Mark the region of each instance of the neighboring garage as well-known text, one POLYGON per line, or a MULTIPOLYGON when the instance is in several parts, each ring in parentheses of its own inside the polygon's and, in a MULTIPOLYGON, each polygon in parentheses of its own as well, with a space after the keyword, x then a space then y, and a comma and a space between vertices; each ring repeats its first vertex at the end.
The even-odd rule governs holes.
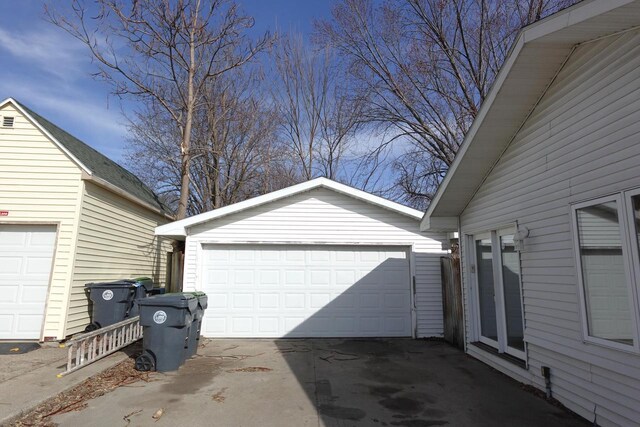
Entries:
POLYGON ((210 337, 401 337, 443 335, 440 270, 441 242, 446 236, 421 234, 418 229, 421 212, 324 178, 314 180, 156 228, 156 235, 186 240, 184 290, 204 290, 209 296, 209 306, 203 326, 203 335, 210 337))
POLYGON ((22 104, 10 98, 0 102, 0 340, 59 340, 82 331, 90 321, 88 300, 84 287, 86 283, 108 281, 128 277, 149 276, 159 285, 165 285, 167 253, 171 250, 170 241, 155 237, 154 228, 173 219, 153 192, 138 177, 22 104))

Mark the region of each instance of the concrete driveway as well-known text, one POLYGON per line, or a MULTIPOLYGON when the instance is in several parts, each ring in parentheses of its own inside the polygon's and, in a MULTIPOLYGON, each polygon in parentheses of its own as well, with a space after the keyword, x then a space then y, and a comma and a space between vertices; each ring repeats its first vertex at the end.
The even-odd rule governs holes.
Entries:
POLYGON ((414 427, 447 425, 456 426, 586 426, 587 423, 525 391, 515 382, 444 343, 404 339, 384 340, 315 340, 206 340, 197 357, 189 361, 175 373, 152 375, 152 381, 120 388, 90 402, 87 409, 57 416, 51 420, 61 425, 124 426, 176 426, 399 426, 414 427), (164 413, 157 422, 151 416, 161 407, 164 413))

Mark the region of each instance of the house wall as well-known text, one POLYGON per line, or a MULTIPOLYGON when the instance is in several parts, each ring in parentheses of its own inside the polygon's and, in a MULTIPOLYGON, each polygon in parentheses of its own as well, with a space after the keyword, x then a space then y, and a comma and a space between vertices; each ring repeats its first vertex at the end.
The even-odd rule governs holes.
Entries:
POLYGON ((69 335, 83 330, 90 321, 88 307, 88 301, 84 289, 85 283, 110 281, 126 278, 145 276, 152 277, 157 285, 165 286, 167 253, 172 251, 170 240, 153 235, 155 227, 169 222, 164 217, 129 201, 89 181, 83 181, 84 186, 77 242, 77 251, 74 264, 72 286, 69 301, 69 314, 67 320, 65 334, 69 335))
POLYGON ((418 336, 443 336, 440 258, 443 254, 440 241, 433 238, 445 238, 439 235, 426 236, 419 231, 419 221, 326 189, 314 190, 195 226, 189 230, 186 242, 184 290, 195 290, 198 286, 198 248, 203 242, 230 243, 250 242, 254 243, 285 242, 293 243, 372 244, 382 244, 403 243, 414 246, 416 286, 417 324, 418 336))
POLYGON ((14 116, 15 120, 13 128, 0 128, 0 210, 9 212, 8 216, 0 217, 0 223, 52 223, 58 225, 57 242, 51 275, 44 326, 41 338, 63 338, 64 320, 67 314, 67 304, 75 247, 76 234, 81 196, 81 170, 65 154, 18 111, 10 103, 0 109, 0 116, 14 116))
MULTIPOLYGON (((460 217, 462 236, 516 222, 530 230, 521 258, 521 267, 528 369, 521 369, 472 345, 466 345, 469 353, 519 380, 544 389, 544 381, 540 373, 540 366, 550 366, 554 396, 575 412, 602 425, 635 425, 640 419, 640 355, 583 342, 577 273, 571 223, 570 204, 640 186, 640 39, 640 32, 632 31, 579 46, 575 51, 460 217)), ((472 310, 469 299, 469 264, 474 263, 463 256, 463 270, 467 337, 471 328, 472 310)))

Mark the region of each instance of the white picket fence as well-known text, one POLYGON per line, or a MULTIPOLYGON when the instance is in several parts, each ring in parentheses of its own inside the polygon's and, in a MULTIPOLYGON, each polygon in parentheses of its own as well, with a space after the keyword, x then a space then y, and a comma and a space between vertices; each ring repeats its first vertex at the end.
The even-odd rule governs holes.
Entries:
POLYGON ((112 325, 90 332, 77 335, 63 345, 68 349, 68 354, 66 370, 57 376, 60 377, 75 371, 115 352, 141 339, 143 335, 143 328, 139 323, 139 315, 112 325))

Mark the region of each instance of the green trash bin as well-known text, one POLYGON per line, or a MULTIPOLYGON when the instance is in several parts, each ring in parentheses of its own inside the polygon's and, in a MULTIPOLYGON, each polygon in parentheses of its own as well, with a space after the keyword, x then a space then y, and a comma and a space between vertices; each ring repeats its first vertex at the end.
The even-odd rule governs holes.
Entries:
POLYGON ((191 357, 196 354, 199 343, 201 330, 201 326, 204 313, 208 305, 208 296, 203 292, 198 291, 189 293, 193 295, 198 299, 198 306, 194 314, 193 321, 191 327, 188 347, 187 352, 187 357, 191 357))
POLYGON ((136 369, 142 371, 155 370, 161 372, 177 370, 186 360, 191 326, 194 314, 198 305, 198 299, 193 295, 186 293, 169 293, 145 298, 138 301, 140 313, 140 323, 143 328, 143 353, 137 357, 135 364, 136 369))

